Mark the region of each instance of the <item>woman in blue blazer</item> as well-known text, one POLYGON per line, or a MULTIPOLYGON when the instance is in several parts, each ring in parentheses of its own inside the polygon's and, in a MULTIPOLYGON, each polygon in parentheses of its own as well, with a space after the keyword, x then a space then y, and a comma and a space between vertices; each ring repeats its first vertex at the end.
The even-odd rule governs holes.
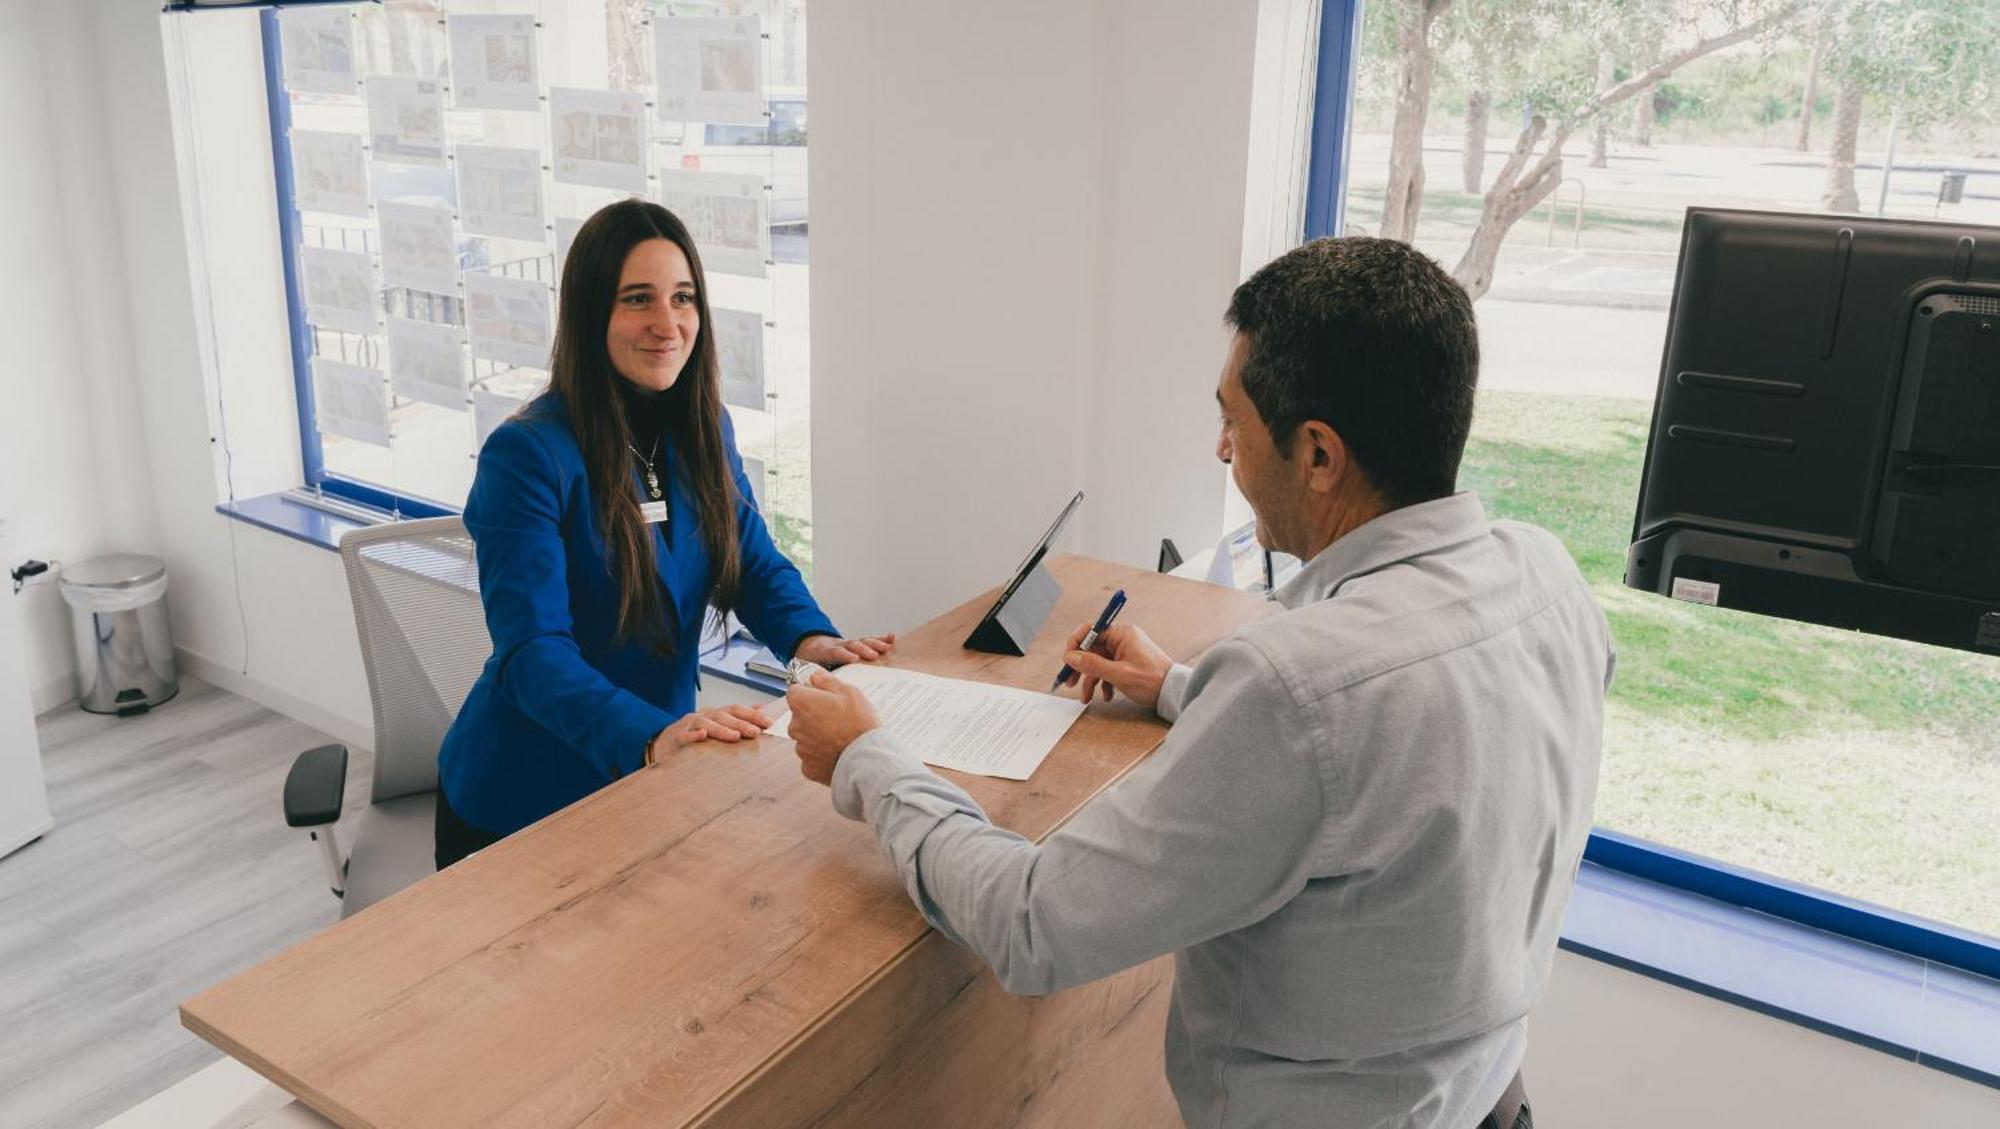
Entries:
POLYGON ((735 613, 773 652, 826 664, 877 659, 893 647, 894 636, 844 640, 812 599, 795 567, 777 551, 752 498, 723 404, 705 280, 696 248, 682 222, 657 204, 628 199, 602 209, 578 230, 563 272, 549 389, 494 431, 482 448, 463 517, 475 544, 482 599, 494 651, 441 745, 436 836, 439 869, 690 743, 755 737, 770 721, 754 707, 695 710, 699 641, 708 608, 735 613))

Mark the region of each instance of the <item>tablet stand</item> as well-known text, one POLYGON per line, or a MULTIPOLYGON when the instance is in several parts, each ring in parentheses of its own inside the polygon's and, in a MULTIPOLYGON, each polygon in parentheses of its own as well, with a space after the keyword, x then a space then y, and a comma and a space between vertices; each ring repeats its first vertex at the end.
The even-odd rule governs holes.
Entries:
POLYGON ((1061 596, 1061 588, 1038 558, 1032 567, 1022 573, 986 614, 964 642, 966 648, 982 652, 1020 656, 1024 655, 1061 596))

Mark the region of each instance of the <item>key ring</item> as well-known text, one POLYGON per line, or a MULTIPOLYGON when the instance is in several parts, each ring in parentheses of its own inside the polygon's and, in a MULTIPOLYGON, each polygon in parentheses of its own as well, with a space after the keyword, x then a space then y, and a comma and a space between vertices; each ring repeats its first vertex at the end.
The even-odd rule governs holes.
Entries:
POLYGON ((815 662, 793 658, 786 666, 786 685, 809 685, 813 676, 820 673, 826 673, 826 669, 815 662))

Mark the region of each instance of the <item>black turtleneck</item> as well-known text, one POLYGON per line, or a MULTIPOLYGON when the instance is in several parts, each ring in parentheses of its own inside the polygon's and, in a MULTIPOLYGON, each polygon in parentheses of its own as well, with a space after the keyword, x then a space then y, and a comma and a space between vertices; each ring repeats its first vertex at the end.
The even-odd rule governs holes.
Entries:
MULTIPOLYGON (((672 443, 671 420, 680 400, 671 390, 657 393, 641 389, 620 377, 617 381, 630 432, 630 445, 637 453, 651 460, 664 490, 671 477, 669 448, 672 443)), ((632 464, 635 470, 643 472, 643 462, 635 457, 632 464)))

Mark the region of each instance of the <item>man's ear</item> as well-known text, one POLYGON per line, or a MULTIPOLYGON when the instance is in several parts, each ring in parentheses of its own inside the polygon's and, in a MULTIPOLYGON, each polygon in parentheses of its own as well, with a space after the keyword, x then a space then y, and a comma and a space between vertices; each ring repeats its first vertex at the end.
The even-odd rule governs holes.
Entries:
POLYGON ((1308 420, 1300 425, 1297 441, 1301 448, 1308 487, 1318 493, 1332 493, 1349 471, 1350 461, 1344 442, 1336 431, 1322 421, 1308 420))

